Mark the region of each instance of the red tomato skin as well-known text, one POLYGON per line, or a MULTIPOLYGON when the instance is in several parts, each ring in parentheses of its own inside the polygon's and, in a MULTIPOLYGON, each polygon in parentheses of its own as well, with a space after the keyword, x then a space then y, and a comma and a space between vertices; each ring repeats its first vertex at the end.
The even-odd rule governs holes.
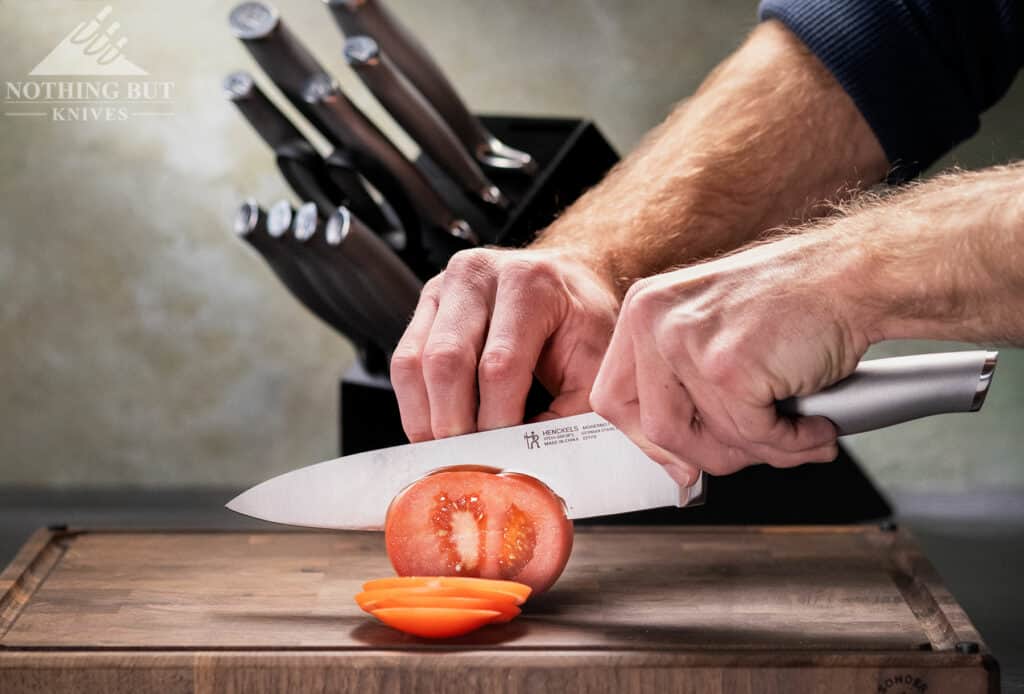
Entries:
POLYGON ((529 585, 536 594, 547 590, 557 579, 566 565, 572 548, 573 528, 560 498, 539 481, 526 475, 475 470, 435 472, 410 485, 397 496, 389 508, 385 525, 385 535, 389 559, 399 576, 455 575, 512 580, 529 585))

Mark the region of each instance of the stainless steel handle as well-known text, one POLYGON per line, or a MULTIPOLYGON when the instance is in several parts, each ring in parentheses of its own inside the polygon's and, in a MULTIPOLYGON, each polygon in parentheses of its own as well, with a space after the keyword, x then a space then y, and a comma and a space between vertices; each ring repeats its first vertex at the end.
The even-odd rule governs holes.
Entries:
POLYGON ((990 351, 968 351, 918 355, 863 361, 850 376, 816 394, 794 398, 779 403, 780 411, 788 415, 818 415, 828 417, 836 426, 840 436, 878 429, 903 422, 942 413, 978 411, 983 404, 994 374, 998 353, 990 351))
POLYGON ((469 110, 450 82, 422 44, 414 36, 386 7, 380 0, 324 0, 342 31, 348 36, 368 35, 374 38, 419 91, 449 125, 465 148, 479 161, 487 166, 533 173, 536 169, 536 162, 530 155, 505 145, 491 134, 469 110))
POLYGON ((367 87, 395 119, 416 141, 430 158, 435 162, 459 185, 486 204, 503 208, 508 206, 508 201, 497 186, 486 176, 477 163, 462 146, 454 132, 425 98, 401 73, 387 55, 381 51, 376 41, 369 36, 349 36, 345 42, 343 51, 346 60, 367 87))

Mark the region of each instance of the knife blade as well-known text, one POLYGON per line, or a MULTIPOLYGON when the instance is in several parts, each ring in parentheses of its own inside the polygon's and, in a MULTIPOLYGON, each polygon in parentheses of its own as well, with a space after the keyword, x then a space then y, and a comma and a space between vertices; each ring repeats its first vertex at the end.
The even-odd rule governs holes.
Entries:
POLYGON ((387 8, 381 0, 324 0, 339 27, 346 36, 365 35, 373 37, 418 90, 450 126, 468 152, 484 165, 494 168, 519 171, 531 175, 537 171, 536 163, 531 155, 508 146, 492 135, 470 111, 451 83, 423 45, 414 36, 387 8))
POLYGON ((277 166, 288 184, 301 199, 314 201, 325 215, 329 214, 339 205, 345 204, 358 213, 377 233, 388 234, 392 226, 364 187, 357 173, 342 152, 335 152, 324 160, 309 141, 273 103, 257 85, 251 74, 245 71, 236 71, 226 77, 223 84, 225 96, 234 103, 240 112, 275 153, 277 166))
MULTIPOLYGON (((564 499, 569 517, 575 519, 675 505, 684 506, 703 502, 704 473, 693 487, 683 490, 624 435, 597 414, 590 413, 543 422, 370 451, 325 462, 284 473, 247 490, 226 505, 231 510, 273 522, 314 527, 372 530, 382 528, 390 501, 408 485, 427 474, 453 465, 475 463, 510 472, 520 472, 538 478, 564 499)), ((993 378, 997 353, 977 351, 964 353, 932 354, 863 362, 852 376, 811 397, 790 399, 787 407, 825 416, 839 423, 840 435, 881 428, 914 418, 947 412, 977 411, 983 404, 993 378)))
POLYGON ((457 137, 429 102, 407 80, 388 57, 380 49, 376 41, 369 36, 351 36, 344 42, 343 53, 348 64, 403 129, 410 134, 428 156, 460 186, 476 199, 488 206, 506 209, 510 203, 500 189, 484 173, 476 161, 463 147, 457 137))

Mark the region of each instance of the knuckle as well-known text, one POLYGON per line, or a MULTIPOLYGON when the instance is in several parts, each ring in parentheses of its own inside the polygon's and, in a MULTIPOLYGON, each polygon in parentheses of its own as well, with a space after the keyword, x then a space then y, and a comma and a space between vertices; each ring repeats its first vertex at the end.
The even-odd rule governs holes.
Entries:
POLYGON ((623 309, 628 315, 630 319, 636 321, 640 324, 646 326, 652 323, 659 312, 662 303, 658 292, 648 280, 639 280, 630 287, 623 309))
POLYGON ((506 347, 493 347, 485 350, 480 359, 478 370, 478 377, 481 382, 492 383, 501 383, 510 381, 517 377, 519 373, 520 361, 513 350, 506 347))
POLYGON ((418 350, 411 348, 405 348, 399 347, 392 356, 390 370, 392 381, 399 382, 404 382, 410 376, 418 375, 422 370, 422 356, 418 350))
POLYGON ((490 272, 495 264, 493 258, 495 251, 484 249, 468 249, 459 252, 451 257, 444 273, 452 279, 464 281, 475 279, 490 272))
POLYGON ((736 362, 735 356, 732 350, 712 347, 703 351, 699 361, 699 369, 704 379, 713 385, 726 389, 730 389, 738 382, 737 377, 741 370, 736 362))
POLYGON ((469 355, 466 349, 453 342, 436 342, 425 347, 422 359, 422 367, 425 374, 432 379, 445 379, 453 376, 465 368, 469 360, 469 355))
POLYGON ((427 296, 436 297, 439 295, 444 284, 446 273, 442 271, 428 280, 423 286, 422 293, 427 296))
POLYGON ((532 286, 537 285, 555 285, 560 283, 561 274, 554 261, 546 258, 517 257, 507 262, 502 271, 503 277, 532 286))
POLYGON ((652 417, 641 415, 641 431, 648 440, 657 447, 676 452, 680 449, 680 432, 678 427, 666 417, 652 417))

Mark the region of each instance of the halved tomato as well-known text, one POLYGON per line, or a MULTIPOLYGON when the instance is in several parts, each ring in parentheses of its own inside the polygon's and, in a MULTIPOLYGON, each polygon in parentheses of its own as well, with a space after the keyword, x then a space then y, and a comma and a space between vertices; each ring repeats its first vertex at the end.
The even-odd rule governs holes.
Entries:
POLYGON ((424 594, 405 593, 389 597, 383 597, 366 599, 360 605, 363 610, 372 614, 378 609, 402 607, 425 607, 448 608, 480 610, 494 610, 500 615, 491 621, 496 622, 507 622, 520 614, 521 610, 513 603, 509 601, 457 596, 444 596, 424 594))
POLYGON ((376 609, 372 614, 386 624, 401 631, 426 638, 449 638, 466 634, 490 623, 501 616, 500 612, 493 610, 467 609, 438 607, 394 607, 376 609))
POLYGON ((516 604, 523 604, 533 591, 529 586, 515 581, 455 576, 400 576, 370 580, 363 584, 364 591, 418 589, 431 590, 436 592, 451 591, 446 594, 460 594, 472 597, 484 597, 475 593, 492 594, 496 596, 503 596, 514 600, 516 604))
POLYGON ((395 498, 388 510, 385 526, 387 553, 399 576, 450 576, 513 580, 528 585, 537 593, 550 587, 562 572, 571 553, 573 530, 562 500, 538 480, 523 474, 460 470, 434 473, 410 485, 395 498))

